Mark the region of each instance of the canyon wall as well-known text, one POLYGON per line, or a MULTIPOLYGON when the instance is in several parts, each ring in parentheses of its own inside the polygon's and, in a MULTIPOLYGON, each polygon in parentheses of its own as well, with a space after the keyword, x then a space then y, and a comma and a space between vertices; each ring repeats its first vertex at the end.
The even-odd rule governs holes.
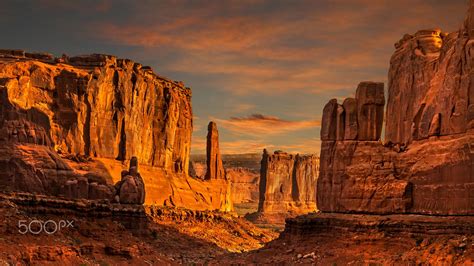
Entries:
POLYGON ((259 197, 259 173, 253 172, 246 168, 226 168, 226 172, 227 176, 231 183, 231 195, 232 201, 234 205, 240 203, 258 203, 259 197))
POLYGON ((97 54, 72 57, 64 55, 59 59, 45 53, 29 53, 19 50, 0 50, 0 190, 5 191, 21 191, 60 196, 110 200, 115 193, 113 184, 120 181, 121 174, 132 156, 136 156, 141 166, 141 174, 145 183, 146 195, 145 203, 172 206, 179 206, 197 209, 221 209, 221 189, 227 190, 227 184, 192 179, 188 176, 189 158, 192 128, 191 90, 179 82, 172 81, 156 74, 150 68, 126 59, 119 59, 114 56, 97 54))
MULTIPOLYGON (((114 56, 102 55, 92 55, 64 58, 56 63, 51 59, 40 60, 28 57, 24 52, 16 55, 10 55, 4 50, 0 66, 0 81, 5 99, 0 115, 6 124, 3 129, 13 128, 16 120, 20 123, 29 122, 42 129, 47 137, 46 142, 60 152, 121 160, 128 160, 134 155, 138 157, 141 164, 159 167, 175 173, 187 173, 192 129, 191 91, 181 83, 172 81, 154 74, 151 69, 127 59, 118 59, 114 56)), ((10 140, 17 138, 13 130, 5 133, 10 140)), ((18 124, 17 129, 23 127, 18 124)))
MULTIPOLYGON (((229 180, 231 184, 231 200, 233 204, 250 203, 258 204, 259 194, 259 185, 261 154, 222 154, 221 156, 226 175, 227 180, 229 180)), ((207 162, 206 155, 199 155, 195 154, 191 155, 190 168, 190 175, 196 178, 204 179, 207 171, 207 162)))
POLYGON ((474 211, 474 150, 472 146, 474 139, 473 129, 474 125, 474 61, 473 22, 474 10, 471 3, 467 19, 461 30, 447 34, 438 29, 417 31, 413 36, 408 34, 395 44, 396 50, 390 62, 387 109, 386 114, 385 143, 379 142, 383 120, 383 84, 364 82, 358 86, 355 99, 348 98, 340 106, 334 98, 324 108, 321 132, 322 143, 320 176, 318 180, 317 197, 318 208, 324 212, 409 213, 450 215, 472 215, 474 211))
POLYGON ((316 182, 318 178, 319 168, 319 157, 312 155, 293 155, 283 152, 277 151, 270 155, 265 149, 262 157, 259 190, 259 201, 258 212, 263 213, 302 213, 316 211, 316 182))

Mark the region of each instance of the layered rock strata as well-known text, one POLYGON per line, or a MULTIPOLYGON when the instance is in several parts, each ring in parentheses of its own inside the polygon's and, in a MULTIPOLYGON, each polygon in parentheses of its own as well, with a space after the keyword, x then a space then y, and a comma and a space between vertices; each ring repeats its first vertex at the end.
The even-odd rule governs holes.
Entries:
POLYGON ((20 52, 10 54, 3 50, 0 67, 0 85, 2 92, 2 137, 10 141, 42 144, 53 147, 58 151, 95 157, 112 158, 127 160, 136 154, 143 164, 160 167, 172 172, 187 173, 192 128, 191 91, 180 83, 155 75, 151 69, 127 59, 118 59, 113 56, 95 54, 69 58, 66 64, 61 63, 51 64, 48 60, 36 59, 20 52))
POLYGON ((302 213, 316 211, 316 193, 315 189, 319 171, 319 157, 312 155, 293 155, 278 151, 271 155, 264 149, 261 165, 261 171, 259 189, 259 201, 258 212, 265 213, 302 213))
POLYGON ((325 212, 358 212, 386 214, 391 213, 408 213, 450 215, 474 215, 474 153, 473 144, 474 108, 474 73, 472 52, 474 48, 472 19, 474 15, 471 0, 471 7, 464 26, 458 31, 447 34, 437 29, 418 31, 414 36, 406 35, 395 45, 396 49, 390 63, 385 135, 385 144, 379 142, 383 119, 383 86, 375 83, 361 83, 357 90, 355 99, 346 99, 341 106, 332 99, 324 108, 321 132, 322 143, 320 176, 318 180, 318 208, 325 212), (342 139, 341 129, 345 131, 342 139))
POLYGON ((231 196, 233 204, 242 203, 258 203, 259 197, 259 174, 246 168, 226 168, 226 174, 231 183, 231 196))
MULTIPOLYGON (((234 206, 242 203, 245 209, 247 209, 249 205, 247 203, 258 204, 259 194, 259 187, 260 167, 261 155, 257 154, 224 154, 221 156, 227 180, 229 180, 231 184, 231 200, 234 206)), ((189 171, 190 171, 190 176, 200 179, 204 179, 207 171, 206 160, 206 154, 196 155, 191 155, 189 171)), ((255 212, 258 205, 255 205, 255 212)))
POLYGON ((29 53, 19 50, 0 50, 0 191, 21 191, 72 198, 105 199, 113 200, 116 191, 113 184, 121 180, 121 171, 133 156, 137 156, 142 169, 141 174, 147 194, 145 203, 173 206, 185 206, 195 209, 220 209, 221 190, 227 190, 227 185, 191 179, 188 175, 189 157, 192 127, 191 90, 185 87, 182 82, 176 82, 155 74, 150 67, 146 67, 127 59, 119 59, 114 56, 97 54, 71 57, 64 55, 60 59, 44 53, 29 53))

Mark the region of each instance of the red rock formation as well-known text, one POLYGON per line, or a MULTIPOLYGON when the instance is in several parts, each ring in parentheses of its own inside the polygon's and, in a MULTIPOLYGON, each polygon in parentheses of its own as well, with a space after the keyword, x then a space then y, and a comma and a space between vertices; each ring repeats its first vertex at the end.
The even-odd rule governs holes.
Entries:
POLYGON ((357 103, 356 99, 352 98, 346 98, 343 103, 343 107, 345 115, 344 125, 345 125, 344 139, 347 140, 353 140, 357 139, 358 133, 358 126, 357 103))
MULTIPOLYGON (((327 212, 410 213, 450 215, 448 214, 474 214, 474 152, 471 147, 474 139, 473 129, 474 107, 472 64, 474 44, 472 40, 472 17, 474 16, 473 1, 464 27, 456 32, 445 34, 438 30, 425 30, 417 32, 414 36, 406 35, 396 45, 396 50, 390 62, 388 96, 385 136, 386 145, 378 142, 381 133, 383 102, 383 85, 359 85, 356 95, 358 134, 345 134, 345 141, 338 141, 337 129, 342 127, 339 119, 335 119, 340 112, 336 111, 337 101, 331 100, 325 108, 323 114, 321 160, 320 176, 318 180, 318 209, 327 212)), ((354 121, 354 102, 350 106, 347 99, 342 106, 347 107, 345 121, 354 121), (352 118, 347 117, 350 112, 352 118)), ((355 123, 351 123, 350 130, 355 129, 355 123)))
MULTIPOLYGON (((54 58, 50 55, 26 53, 20 50, 0 50, 0 191, 21 191, 73 198, 103 199, 112 200, 121 189, 116 190, 112 184, 122 180, 120 172, 133 154, 140 160, 142 177, 146 192, 145 204, 187 207, 193 209, 226 209, 228 205, 225 192, 230 191, 228 182, 195 180, 188 176, 189 155, 192 127, 191 91, 180 82, 175 82, 154 74, 151 68, 142 66, 129 60, 106 55, 94 55, 54 58)), ((129 192, 137 189, 136 177, 131 184, 129 192)), ((125 202, 143 202, 142 196, 125 202)))
POLYGON ((292 155, 282 152, 277 151, 270 156, 264 149, 261 166, 260 187, 260 192, 258 212, 265 213, 304 213, 316 210, 316 197, 315 190, 319 169, 319 158, 313 155, 292 155))
POLYGON ((337 110, 338 108, 337 99, 331 99, 325 106, 323 110, 322 122, 321 131, 321 135, 320 133, 321 140, 336 140, 336 134, 338 126, 337 125, 337 110))
POLYGON ((138 170, 138 159, 135 157, 131 157, 129 171, 122 171, 122 177, 120 181, 115 184, 116 192, 116 201, 125 204, 143 204, 145 201, 145 188, 143 180, 138 170))
POLYGON ((207 168, 205 179, 209 180, 210 179, 226 179, 226 174, 223 165, 220 153, 219 146, 219 137, 216 123, 211 121, 208 126, 207 144, 206 148, 207 168))
POLYGON ((51 143, 58 151, 104 158, 116 158, 120 160, 129 160, 133 154, 139 157, 140 163, 160 167, 176 173, 187 173, 192 128, 191 91, 181 84, 156 75, 149 69, 127 59, 118 59, 113 56, 95 54, 69 58, 68 64, 47 64, 44 60, 22 57, 19 51, 8 53, 4 51, 0 62, 0 76, 4 99, 2 105, 8 105, 2 113, 8 123, 26 123, 32 123, 41 128, 51 140, 44 140, 51 143))
POLYGON ((357 140, 379 140, 381 134, 383 122, 383 116, 385 100, 384 93, 384 83, 365 82, 361 82, 356 91, 357 114, 358 128, 358 133, 357 140))
POLYGON ((206 151, 207 151, 206 158, 207 169, 206 170, 205 180, 208 181, 216 182, 220 188, 217 193, 219 198, 219 210, 226 211, 233 211, 233 204, 231 198, 231 182, 227 179, 225 170, 221 159, 219 147, 218 132, 216 123, 211 121, 208 126, 207 144, 206 151))
POLYGON ((259 173, 256 173, 246 168, 226 168, 226 174, 231 183, 231 195, 232 201, 234 205, 240 203, 258 203, 259 197, 259 173))
MULTIPOLYGON (((221 156, 224 167, 227 180, 229 180, 231 184, 231 201, 234 205, 242 203, 246 210, 252 211, 247 203, 252 203, 250 206, 253 207, 253 203, 257 204, 258 204, 259 194, 259 188, 260 166, 261 154, 224 154, 221 156)), ((206 155, 191 155, 190 170, 190 176, 191 176, 197 179, 204 179, 207 170, 206 155)), ((256 204, 255 206, 255 212, 256 210, 256 204)))

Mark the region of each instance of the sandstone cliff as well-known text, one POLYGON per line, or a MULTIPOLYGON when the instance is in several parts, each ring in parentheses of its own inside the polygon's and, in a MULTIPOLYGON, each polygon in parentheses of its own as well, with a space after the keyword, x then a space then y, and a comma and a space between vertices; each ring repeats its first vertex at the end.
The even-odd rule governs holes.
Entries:
MULTIPOLYGON (((259 194, 259 189, 260 165, 261 155, 257 154, 223 154, 221 155, 226 175, 227 180, 229 180, 231 184, 231 200, 234 205, 244 203, 246 211, 256 211, 256 204, 258 204, 259 194), (252 204, 252 210, 248 210, 247 202, 252 204), (255 208, 253 208, 253 203, 255 203, 255 208)), ((196 178, 204 179, 207 171, 206 160, 207 162, 206 155, 191 155, 190 168, 190 175, 196 178)))
POLYGON ((232 201, 234 205, 238 203, 258 203, 259 197, 259 173, 256 173, 246 168, 227 168, 226 171, 227 176, 231 183, 231 195, 232 201))
POLYGON ((124 160, 130 159, 132 155, 137 156, 142 164, 156 166, 177 173, 187 173, 192 127, 191 91, 179 82, 174 82, 156 75, 149 67, 143 67, 139 64, 127 59, 118 59, 113 56, 95 54, 91 55, 66 58, 64 63, 55 63, 51 60, 35 59, 27 54, 19 52, 15 55, 0 51, 1 58, 0 71, 0 82, 4 99, 0 116, 4 122, 2 135, 8 139, 31 143, 24 135, 22 128, 29 127, 23 123, 33 123, 42 136, 46 135, 44 142, 40 139, 36 141, 54 147, 57 151, 88 156, 124 160), (18 136, 14 133, 19 130, 18 136))
POLYGON ((379 142, 383 119, 383 85, 377 85, 375 89, 368 89, 360 94, 361 89, 375 83, 360 83, 355 99, 346 99, 342 105, 338 105, 336 100, 331 100, 324 109, 321 133, 322 144, 320 176, 318 180, 317 197, 318 209, 328 212, 409 213, 434 214, 474 214, 474 152, 472 148, 474 120, 474 83, 473 52, 473 22, 474 11, 472 4, 465 24, 459 31, 447 34, 437 29, 418 31, 414 36, 406 35, 395 45, 396 49, 390 63, 385 135, 385 145, 379 142), (359 107, 365 104, 369 106, 360 112, 359 107))
POLYGON ((319 166, 319 158, 313 155, 293 155, 278 151, 270 155, 265 149, 262 158, 261 167, 259 201, 258 212, 263 213, 302 213, 316 211, 316 183, 318 178, 319 166))
POLYGON ((96 54, 83 56, 55 58, 49 54, 29 53, 19 50, 0 50, 0 189, 95 199, 110 199, 115 194, 113 183, 120 181, 121 173, 132 156, 136 156, 142 166, 142 175, 147 193, 145 203, 151 203, 202 209, 219 209, 221 205, 217 190, 221 190, 221 184, 206 183, 187 177, 192 127, 191 90, 182 84, 154 74, 150 67, 146 67, 127 59, 119 59, 114 56, 96 54))

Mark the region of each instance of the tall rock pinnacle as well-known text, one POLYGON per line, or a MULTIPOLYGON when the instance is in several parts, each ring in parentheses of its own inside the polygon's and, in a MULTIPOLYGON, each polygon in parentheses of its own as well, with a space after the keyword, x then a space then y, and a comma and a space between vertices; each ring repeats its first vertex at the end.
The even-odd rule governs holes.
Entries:
POLYGON ((225 179, 226 177, 225 172, 221 158, 219 148, 219 138, 218 133, 217 126, 215 122, 211 121, 208 126, 207 145, 207 151, 206 155, 207 163, 207 170, 206 174, 205 179, 209 180, 210 179, 225 179))

